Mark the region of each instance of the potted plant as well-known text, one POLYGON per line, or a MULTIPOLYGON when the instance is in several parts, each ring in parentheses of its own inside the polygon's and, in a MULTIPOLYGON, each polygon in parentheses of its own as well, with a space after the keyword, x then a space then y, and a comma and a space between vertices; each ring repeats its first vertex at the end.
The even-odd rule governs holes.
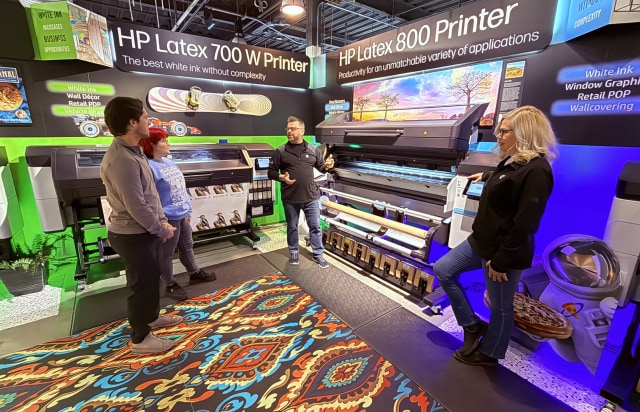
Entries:
POLYGON ((0 262, 0 278, 9 292, 14 296, 18 296, 42 291, 44 287, 49 261, 55 254, 57 243, 67 238, 68 234, 51 235, 37 234, 30 244, 14 244, 12 256, 11 260, 5 260, 0 262))

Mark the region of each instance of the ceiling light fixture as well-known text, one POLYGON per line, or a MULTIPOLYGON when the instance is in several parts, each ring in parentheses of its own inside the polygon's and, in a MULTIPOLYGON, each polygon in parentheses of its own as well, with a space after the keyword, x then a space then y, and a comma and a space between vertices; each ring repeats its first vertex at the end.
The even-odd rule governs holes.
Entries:
POLYGON ((282 12, 287 15, 293 15, 291 16, 299 15, 305 12, 304 0, 282 0, 281 9, 282 12))
POLYGON ((246 40, 244 37, 242 24, 241 19, 237 16, 235 23, 235 33, 234 37, 231 41, 232 43, 243 44, 247 44, 246 40))

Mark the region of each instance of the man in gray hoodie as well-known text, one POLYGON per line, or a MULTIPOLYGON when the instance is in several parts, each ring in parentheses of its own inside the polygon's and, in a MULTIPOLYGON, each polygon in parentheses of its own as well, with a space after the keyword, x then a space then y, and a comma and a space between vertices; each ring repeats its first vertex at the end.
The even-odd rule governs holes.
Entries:
POLYGON ((114 97, 105 108, 105 122, 114 138, 102 161, 100 175, 106 189, 107 199, 113 210, 107 220, 108 236, 110 244, 123 260, 126 269, 127 285, 131 292, 127 302, 128 316, 131 329, 132 353, 146 353, 165 352, 175 344, 172 340, 156 337, 151 330, 175 325, 183 321, 182 316, 170 316, 160 315, 160 269, 157 251, 159 242, 163 242, 172 237, 175 228, 169 224, 163 212, 151 170, 147 160, 138 143, 140 139, 149 137, 149 125, 148 116, 141 100, 127 97, 114 97))

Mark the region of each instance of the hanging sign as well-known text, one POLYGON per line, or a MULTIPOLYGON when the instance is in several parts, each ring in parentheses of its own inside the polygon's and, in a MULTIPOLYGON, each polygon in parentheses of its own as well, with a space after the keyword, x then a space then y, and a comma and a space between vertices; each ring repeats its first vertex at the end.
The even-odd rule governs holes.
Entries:
POLYGON ((468 5, 443 14, 437 15, 349 45, 329 53, 328 58, 337 60, 337 82, 341 84, 442 67, 497 58, 539 50, 549 45, 552 34, 557 0, 521 0, 515 1, 487 0, 468 5))
POLYGON ((71 3, 62 1, 47 3, 37 3, 26 9, 35 56, 39 60, 81 60, 109 67, 113 66, 111 51, 107 34, 107 22, 105 18, 95 13, 71 3))
POLYGON ((244 45, 197 36, 121 23, 114 23, 109 26, 115 51, 116 65, 120 70, 163 74, 177 76, 301 88, 308 88, 310 77, 310 61, 306 55, 244 45))

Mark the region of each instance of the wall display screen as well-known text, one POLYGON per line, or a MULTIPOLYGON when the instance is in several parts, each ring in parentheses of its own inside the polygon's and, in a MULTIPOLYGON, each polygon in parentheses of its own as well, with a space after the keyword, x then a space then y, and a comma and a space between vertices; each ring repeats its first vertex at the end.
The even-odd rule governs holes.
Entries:
POLYGON ((353 112, 362 121, 368 121, 384 119, 393 121, 439 119, 450 119, 458 117, 462 106, 468 107, 472 104, 483 102, 490 102, 488 107, 480 122, 480 126, 493 126, 503 65, 502 61, 491 62, 425 73, 401 78, 377 81, 353 86, 353 112), (395 110, 397 109, 413 109, 411 110, 395 110), (386 113, 392 109, 392 113, 386 113))
POLYGON ((27 102, 27 98, 22 79, 19 74, 17 68, 13 67, 8 67, 0 64, 0 124, 31 124, 32 122, 29 106, 27 102))
POLYGON ((255 167, 256 170, 264 170, 268 169, 270 160, 270 158, 256 158, 255 167))

